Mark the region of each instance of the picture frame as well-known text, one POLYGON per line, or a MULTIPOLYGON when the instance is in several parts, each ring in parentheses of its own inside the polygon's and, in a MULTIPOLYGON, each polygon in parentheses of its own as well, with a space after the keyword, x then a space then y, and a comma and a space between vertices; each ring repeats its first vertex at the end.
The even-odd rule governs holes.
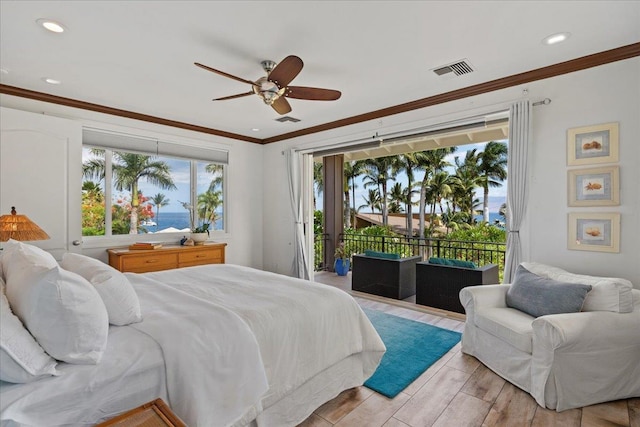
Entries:
POLYGON ((617 122, 568 129, 567 134, 567 164, 572 166, 619 162, 619 128, 617 122))
POLYGON ((609 167, 574 169, 568 170, 568 206, 580 207, 593 206, 614 206, 620 204, 619 197, 619 166, 607 166, 609 167))
POLYGON ((573 250, 620 253, 620 213, 595 213, 568 213, 568 249, 573 250))

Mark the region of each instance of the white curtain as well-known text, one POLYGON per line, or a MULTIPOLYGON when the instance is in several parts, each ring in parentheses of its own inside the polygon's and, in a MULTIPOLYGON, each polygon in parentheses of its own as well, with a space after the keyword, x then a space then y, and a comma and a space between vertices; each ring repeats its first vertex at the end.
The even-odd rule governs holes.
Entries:
POLYGON ((509 129, 508 175, 507 208, 507 237, 506 254, 503 283, 510 283, 522 258, 522 244, 519 233, 522 220, 526 210, 528 186, 528 155, 531 136, 531 105, 529 101, 520 101, 510 106, 509 129))
POLYGON ((304 212, 303 208, 302 179, 302 172, 303 168, 302 155, 293 149, 285 150, 285 155, 287 166, 287 173, 291 205, 294 222, 294 256, 292 268, 292 273, 294 277, 305 279, 309 279, 309 272, 307 266, 307 258, 304 231, 304 225, 303 218, 304 212))

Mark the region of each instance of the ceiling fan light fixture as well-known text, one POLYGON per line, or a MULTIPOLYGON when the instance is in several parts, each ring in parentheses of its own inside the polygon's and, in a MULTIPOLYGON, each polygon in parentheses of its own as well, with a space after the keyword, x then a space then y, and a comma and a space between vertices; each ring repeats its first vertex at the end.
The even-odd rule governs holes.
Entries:
POLYGON ((261 77, 252 87, 253 92, 259 96, 263 100, 265 104, 270 105, 284 94, 286 88, 280 88, 274 83, 268 80, 267 77, 261 77))

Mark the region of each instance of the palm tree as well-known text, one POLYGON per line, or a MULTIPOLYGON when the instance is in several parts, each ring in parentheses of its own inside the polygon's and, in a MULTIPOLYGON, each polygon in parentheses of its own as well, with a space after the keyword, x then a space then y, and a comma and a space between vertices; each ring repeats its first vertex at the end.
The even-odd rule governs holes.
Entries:
POLYGON ((450 196, 452 192, 451 185, 453 181, 448 172, 444 171, 438 171, 429 181, 427 192, 427 197, 430 202, 429 237, 431 237, 435 227, 436 209, 436 205, 439 205, 442 214, 444 212, 442 204, 442 199, 450 196))
POLYGON ((468 216, 468 224, 474 223, 475 190, 480 184, 478 168, 479 156, 475 148, 466 152, 464 160, 461 162, 459 156, 455 158, 456 171, 453 177, 452 193, 453 211, 458 208, 468 216))
POLYGON ((401 183, 396 182, 392 187, 389 193, 388 200, 389 198, 389 213, 401 213, 403 210, 402 204, 406 204, 407 194, 407 189, 402 187, 401 183))
POLYGON ((446 155, 455 151, 455 147, 443 148, 417 153, 416 159, 420 168, 424 169, 425 173, 421 183, 420 195, 419 226, 419 237, 424 239, 425 223, 425 215, 427 199, 427 193, 430 180, 437 172, 442 171, 445 167, 450 166, 450 163, 445 160, 446 155))
POLYGON ((419 153, 406 153, 396 158, 393 165, 394 174, 404 171, 406 174, 408 182, 407 187, 406 212, 406 221, 407 237, 411 237, 412 233, 413 215, 412 210, 413 204, 412 197, 414 192, 413 187, 414 176, 413 171, 418 165, 418 159, 419 153))
MULTIPOLYGON (((157 160, 152 156, 123 152, 113 152, 112 161, 112 170, 114 181, 114 187, 119 191, 130 191, 131 197, 131 206, 129 234, 137 234, 138 220, 139 194, 138 185, 140 180, 144 178, 148 183, 167 190, 177 189, 170 174, 170 167, 166 162, 157 160)), ((104 180, 105 172, 105 161, 104 156, 89 159, 83 166, 83 173, 86 178, 104 180)), ((104 150, 91 150, 95 154, 105 153, 104 150)))
POLYGON ((372 186, 376 186, 379 190, 379 194, 382 205, 382 215, 383 225, 388 225, 387 195, 388 193, 387 186, 388 180, 395 180, 395 176, 392 172, 391 167, 393 162, 394 156, 371 159, 367 159, 365 162, 365 187, 372 186))
POLYGON ((155 205, 156 209, 156 227, 159 223, 159 212, 160 208, 168 205, 170 201, 170 199, 166 198, 166 195, 162 193, 158 193, 155 195, 150 197, 150 199, 153 205, 155 205))
POLYGON ((313 200, 314 208, 314 212, 316 209, 316 191, 319 197, 323 192, 323 162, 314 162, 313 165, 314 166, 313 173, 314 186, 315 188, 313 200))
POLYGON ((479 160, 478 169, 480 179, 480 183, 483 188, 483 222, 489 222, 489 187, 498 187, 502 186, 502 182, 507 178, 507 157, 508 149, 505 143, 490 141, 485 147, 483 152, 478 155, 479 160))
POLYGON ((364 207, 370 207, 372 215, 375 210, 381 208, 381 199, 379 191, 376 187, 375 189, 368 189, 368 196, 363 196, 365 204, 359 206, 358 210, 364 207))
POLYGON ((203 220, 206 223, 213 224, 213 228, 215 228, 215 222, 217 219, 217 215, 216 210, 220 205, 222 201, 222 195, 221 191, 208 191, 198 195, 197 208, 198 218, 203 220))
POLYGON ((214 163, 210 163, 205 166, 205 171, 213 175, 209 187, 208 191, 215 191, 222 188, 224 177, 224 166, 219 164, 214 163))
POLYGON ((364 172, 364 161, 360 160, 356 161, 349 161, 344 163, 344 195, 345 199, 344 203, 345 209, 345 228, 350 228, 352 218, 355 214, 356 209, 355 204, 355 187, 356 189, 355 179, 364 172), (353 216, 351 210, 351 206, 350 199, 353 200, 353 216), (351 190, 352 198, 350 196, 349 190, 351 190))

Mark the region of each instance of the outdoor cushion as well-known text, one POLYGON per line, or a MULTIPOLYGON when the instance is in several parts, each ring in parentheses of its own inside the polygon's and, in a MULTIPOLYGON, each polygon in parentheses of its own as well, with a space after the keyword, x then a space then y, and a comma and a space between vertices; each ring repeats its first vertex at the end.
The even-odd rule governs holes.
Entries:
POLYGON ((477 327, 506 342, 518 349, 532 355, 532 323, 535 318, 514 308, 507 308, 489 307, 477 310, 475 317, 475 323, 477 327))
POLYGON ((475 263, 471 261, 443 258, 431 257, 428 262, 432 264, 445 265, 467 268, 476 269, 477 267, 475 263))
POLYGON ((370 250, 365 250, 364 252, 365 256, 380 258, 389 259, 400 259, 400 255, 396 253, 388 253, 370 250))

